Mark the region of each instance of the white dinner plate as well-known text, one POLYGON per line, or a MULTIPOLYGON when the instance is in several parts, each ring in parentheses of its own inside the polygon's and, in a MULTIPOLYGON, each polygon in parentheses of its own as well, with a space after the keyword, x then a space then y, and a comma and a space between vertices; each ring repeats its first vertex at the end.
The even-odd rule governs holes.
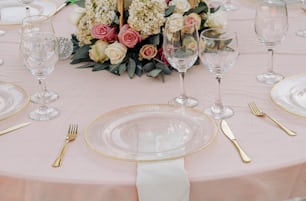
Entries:
POLYGON ((306 74, 302 74, 304 75, 298 75, 286 78, 275 85, 273 87, 270 94, 273 101, 276 104, 286 111, 294 114, 300 116, 306 117, 306 74))
POLYGON ((23 109, 29 102, 29 97, 25 90, 19 86, 9 83, 4 82, 0 82, 0 120, 1 120, 5 119, 14 115, 23 109))
POLYGON ((115 110, 107 113, 101 116, 91 123, 86 130, 85 139, 90 148, 102 155, 117 159, 132 161, 156 161, 180 158, 198 151, 202 149, 211 143, 217 134, 216 126, 213 120, 202 112, 194 109, 180 107, 168 105, 136 105, 115 110))
MULTIPOLYGON (((1 8, 0 17, 0 25, 8 25, 21 24, 22 20, 26 15, 26 10, 24 5, 16 0, 0 0, 0 10, 1 8)), ((35 0, 31 3, 26 5, 30 8, 30 15, 43 15, 52 16, 56 11, 56 4, 54 4, 54 2, 47 0, 35 0)))

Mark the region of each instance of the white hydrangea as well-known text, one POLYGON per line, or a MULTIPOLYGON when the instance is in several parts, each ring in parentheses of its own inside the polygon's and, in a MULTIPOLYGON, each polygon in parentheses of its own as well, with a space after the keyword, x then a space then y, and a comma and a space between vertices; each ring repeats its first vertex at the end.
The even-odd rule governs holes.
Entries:
POLYGON ((175 5, 175 11, 176 13, 180 13, 182 14, 189 10, 191 8, 190 4, 188 0, 173 0, 168 4, 171 5, 175 5))
POLYGON ((93 25, 98 23, 105 24, 112 24, 116 16, 115 10, 116 10, 117 1, 115 0, 86 0, 85 3, 85 10, 86 10, 85 14, 80 20, 77 27, 78 28, 77 37, 80 43, 80 45, 89 44, 92 37, 90 31, 92 29, 93 25))
POLYGON ((161 29, 161 26, 163 26, 165 22, 165 18, 164 16, 165 10, 167 6, 165 2, 165 0, 133 0, 129 8, 129 13, 128 24, 135 30, 139 32, 142 36, 144 38, 148 37, 150 35, 156 34, 160 33, 161 29))

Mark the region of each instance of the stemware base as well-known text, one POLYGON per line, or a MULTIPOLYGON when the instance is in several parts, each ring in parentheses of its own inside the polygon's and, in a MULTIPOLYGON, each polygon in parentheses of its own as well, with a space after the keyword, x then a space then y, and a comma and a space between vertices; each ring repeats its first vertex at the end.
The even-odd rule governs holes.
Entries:
POLYGON ((168 102, 170 103, 168 104, 182 105, 188 107, 194 107, 198 105, 198 100, 192 97, 183 97, 179 96, 179 97, 174 98, 168 102))
POLYGON ((301 37, 306 38, 306 29, 302 29, 304 30, 298 30, 296 33, 297 36, 301 37))
POLYGON ((239 8, 236 4, 230 3, 224 3, 223 8, 224 11, 233 11, 238 9, 239 8))
POLYGON ((50 91, 46 91, 48 92, 44 92, 43 98, 41 94, 41 93, 38 92, 32 95, 30 99, 32 103, 36 103, 37 104, 42 103, 42 100, 44 100, 44 103, 50 103, 56 101, 59 97, 59 96, 56 92, 50 91))
POLYGON ((29 112, 29 117, 34 120, 41 121, 43 121, 50 120, 55 118, 60 115, 59 114, 60 112, 56 108, 44 106, 40 106, 39 108, 35 110, 30 113, 29 112))
POLYGON ((232 117, 234 114, 234 110, 229 106, 223 106, 222 110, 218 109, 214 109, 216 108, 213 106, 212 107, 204 109, 204 113, 205 113, 209 115, 215 119, 217 120, 226 119, 232 117))
POLYGON ((268 73, 263 73, 257 76, 257 80, 263 83, 268 84, 274 84, 278 82, 283 79, 284 79, 284 76, 280 74, 272 72, 266 72, 268 73))

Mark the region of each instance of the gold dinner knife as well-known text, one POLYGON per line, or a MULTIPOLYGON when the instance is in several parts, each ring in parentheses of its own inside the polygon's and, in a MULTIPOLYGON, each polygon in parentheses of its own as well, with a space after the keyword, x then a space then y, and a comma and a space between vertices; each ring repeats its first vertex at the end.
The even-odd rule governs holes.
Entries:
POLYGON ((234 144, 238 151, 243 162, 247 163, 251 162, 251 159, 249 157, 243 150, 238 143, 237 140, 229 126, 225 120, 222 120, 221 123, 221 129, 223 133, 224 133, 226 137, 230 139, 233 144, 234 144))
POLYGON ((24 127, 32 123, 30 122, 25 122, 27 123, 22 123, 8 128, 1 131, 0 132, 0 136, 16 130, 24 127))

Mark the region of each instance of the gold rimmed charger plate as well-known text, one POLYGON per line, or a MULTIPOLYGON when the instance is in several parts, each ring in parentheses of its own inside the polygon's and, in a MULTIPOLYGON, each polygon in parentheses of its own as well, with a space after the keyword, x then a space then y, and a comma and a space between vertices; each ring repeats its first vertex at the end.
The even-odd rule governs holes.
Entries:
POLYGON ((11 83, 3 82, 0 81, 0 120, 2 120, 10 117, 16 114, 22 110, 29 102, 29 96, 25 90, 21 87, 17 85, 11 83))
POLYGON ((177 106, 162 104, 154 104, 152 105, 136 105, 117 109, 102 115, 92 122, 86 130, 85 137, 85 141, 90 148, 99 154, 116 159, 131 161, 157 161, 174 159, 183 157, 201 150, 209 145, 215 138, 217 134, 217 130, 214 120, 202 112, 194 109, 177 106))
MULTIPOLYGON (((16 0, 0 0, 0 6, 1 12, 0 21, 0 25, 15 25, 20 24, 22 23, 22 19, 26 16, 26 10, 24 5, 16 0)), ((33 15, 43 15, 52 16, 56 11, 56 5, 54 2, 47 0, 34 0, 34 1, 27 5, 30 9, 30 14, 33 15)))
POLYGON ((306 74, 300 74, 298 75, 297 75, 286 78, 273 86, 270 93, 273 102, 284 110, 288 112, 299 116, 306 117, 306 74))

